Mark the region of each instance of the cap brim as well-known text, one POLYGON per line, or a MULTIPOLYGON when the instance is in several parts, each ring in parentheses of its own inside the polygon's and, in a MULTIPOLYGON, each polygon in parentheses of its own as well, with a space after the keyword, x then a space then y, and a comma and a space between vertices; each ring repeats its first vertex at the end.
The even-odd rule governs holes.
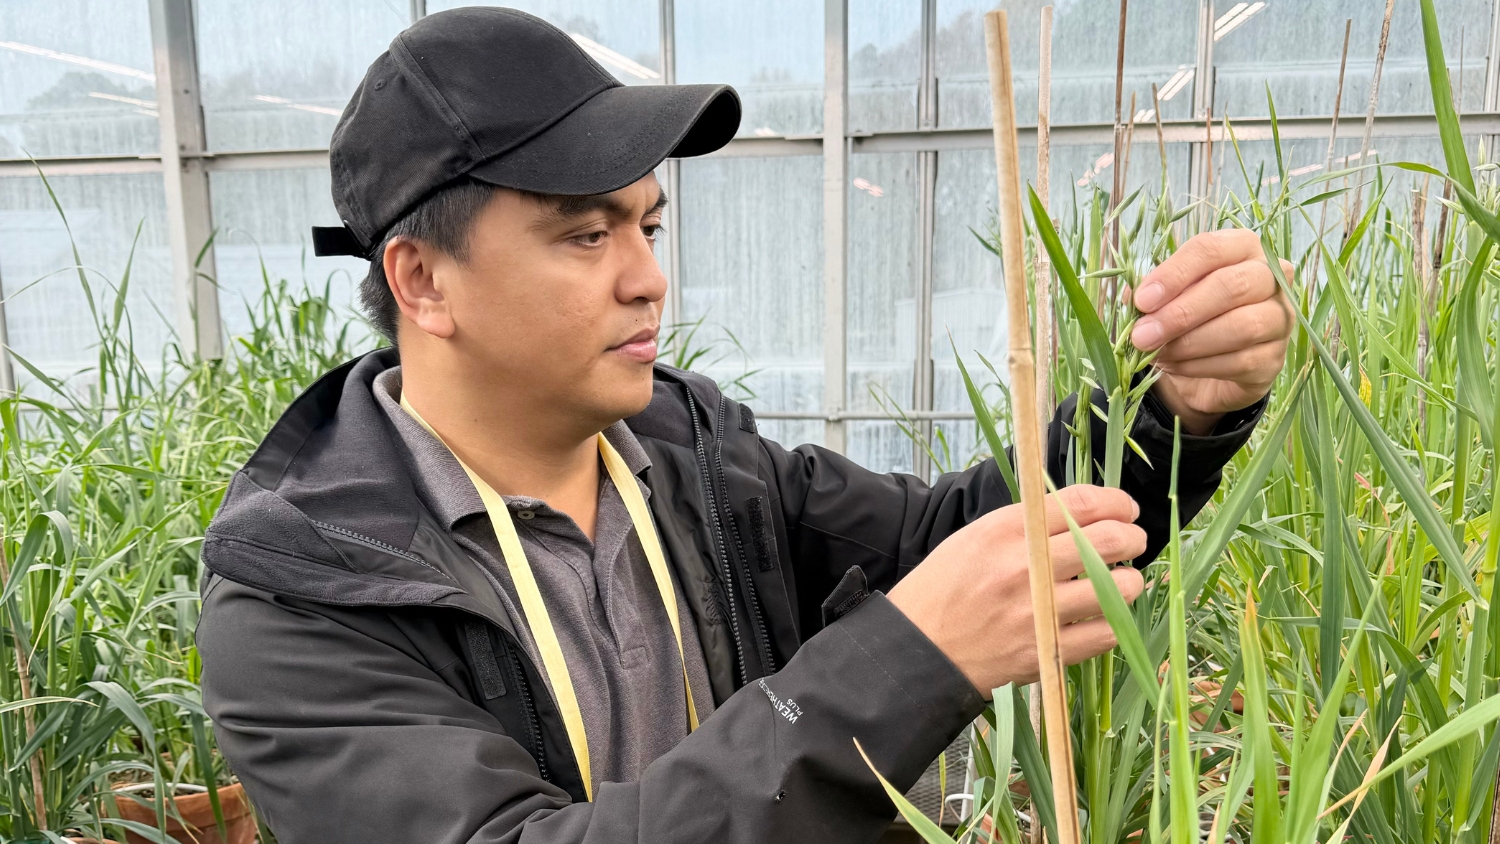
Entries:
POLYGON ((594 195, 618 190, 640 180, 667 158, 703 155, 723 147, 736 135, 741 113, 738 95, 726 85, 646 85, 613 87, 598 93, 552 126, 521 145, 472 169, 469 176, 498 186, 554 195, 594 195))

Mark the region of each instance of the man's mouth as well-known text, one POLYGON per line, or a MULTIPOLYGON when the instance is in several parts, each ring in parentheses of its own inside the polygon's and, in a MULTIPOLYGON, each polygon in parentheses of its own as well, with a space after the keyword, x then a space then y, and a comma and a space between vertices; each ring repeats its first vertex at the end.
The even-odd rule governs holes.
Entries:
POLYGON ((619 353, 630 359, 644 363, 651 363, 655 361, 658 352, 657 343, 658 326, 654 326, 638 332, 622 343, 610 348, 609 351, 619 353))

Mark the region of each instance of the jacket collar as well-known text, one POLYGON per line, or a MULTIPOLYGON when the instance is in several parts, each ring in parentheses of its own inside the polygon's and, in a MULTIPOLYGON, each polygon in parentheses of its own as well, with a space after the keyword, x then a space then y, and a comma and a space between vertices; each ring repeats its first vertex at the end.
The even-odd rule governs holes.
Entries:
MULTIPOLYGON (((399 365, 395 349, 385 349, 363 355, 327 373, 291 404, 235 478, 204 538, 203 561, 211 573, 276 594, 341 605, 445 604, 479 614, 508 629, 509 621, 483 571, 451 537, 448 521, 427 506, 403 457, 402 437, 378 403, 373 388, 380 374, 399 365)), ((625 422, 635 434, 691 448, 695 433, 686 396, 690 391, 700 408, 716 406, 720 394, 711 379, 658 365, 653 400, 645 412, 625 422)), ((700 418, 704 432, 710 421, 700 418)))
MULTIPOLYGON (((395 433, 401 458, 418 494, 439 521, 450 528, 462 519, 486 512, 483 502, 456 458, 442 442, 401 408, 402 368, 398 365, 379 372, 373 380, 373 396, 395 433)), ((609 426, 603 433, 621 456, 630 472, 642 479, 652 461, 624 421, 609 426)), ((515 506, 534 507, 543 502, 526 496, 505 496, 505 500, 515 506)), ((649 487, 643 486, 643 493, 649 498, 649 487)))

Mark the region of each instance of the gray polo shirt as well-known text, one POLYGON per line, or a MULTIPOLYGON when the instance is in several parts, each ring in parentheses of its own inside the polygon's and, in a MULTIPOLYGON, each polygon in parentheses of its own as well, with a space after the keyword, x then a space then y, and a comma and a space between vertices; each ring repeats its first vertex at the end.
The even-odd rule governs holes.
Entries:
MULTIPOLYGON (((560 642, 574 686, 587 735, 593 783, 637 781, 646 766, 686 737, 688 730, 681 661, 667 615, 624 501, 602 466, 595 539, 591 543, 571 517, 532 497, 504 496, 560 642)), ((449 528, 456 541, 483 564, 517 630, 523 648, 551 687, 482 501, 461 465, 447 448, 400 407, 401 369, 397 366, 376 376, 373 393, 401 436, 403 456, 422 502, 449 528)), ((699 720, 707 719, 713 705, 704 658, 691 615, 679 586, 676 590, 688 674, 699 720)), ((649 458, 623 421, 603 431, 634 476, 651 466, 649 458)), ((642 493, 649 498, 651 490, 637 478, 642 493)))

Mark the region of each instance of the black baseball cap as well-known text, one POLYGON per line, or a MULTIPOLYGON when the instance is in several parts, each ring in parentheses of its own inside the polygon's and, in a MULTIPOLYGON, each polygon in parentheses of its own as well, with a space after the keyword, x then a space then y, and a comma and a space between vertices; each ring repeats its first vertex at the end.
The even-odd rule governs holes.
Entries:
POLYGON ((669 157, 697 156, 719 149, 736 135, 741 113, 738 95, 727 85, 622 85, 565 32, 534 16, 509 8, 465 7, 428 15, 400 34, 374 62, 340 117, 329 146, 333 199, 344 226, 313 228, 314 254, 369 257, 390 226, 431 193, 462 176, 498 186, 554 195, 588 195, 612 192, 638 181, 669 157))

